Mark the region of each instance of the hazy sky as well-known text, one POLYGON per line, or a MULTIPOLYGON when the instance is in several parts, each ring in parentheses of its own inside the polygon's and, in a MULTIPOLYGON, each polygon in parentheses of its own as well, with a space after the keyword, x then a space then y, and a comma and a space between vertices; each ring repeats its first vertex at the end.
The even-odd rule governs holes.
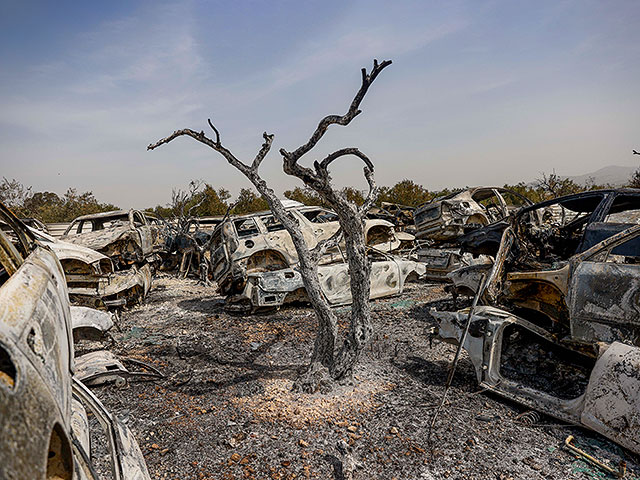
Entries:
MULTIPOLYGON (((172 187, 184 187, 196 177, 235 193, 250 184, 217 153, 186 137, 149 153, 145 146, 181 127, 208 131, 207 118, 212 116, 222 135, 222 142, 241 158, 251 160, 261 145, 263 130, 275 134, 274 147, 261 169, 278 192, 300 184, 282 173, 278 148, 292 149, 304 143, 324 114, 343 114, 360 84, 360 67, 370 66, 373 58, 393 60, 394 64, 381 74, 362 105, 363 113, 348 128, 334 127, 306 163, 340 147, 357 146, 375 162, 377 183, 387 186, 408 177, 428 188, 529 181, 545 170, 568 175, 586 173, 607 165, 635 165, 640 157, 631 155, 631 148, 640 149, 640 1, 418 1, 414 2, 338 1, 170 1, 39 2, 2 0, 0 6, 0 174, 40 189, 62 193, 69 187, 93 191, 98 199, 129 208, 168 203, 172 187)), ((347 160, 333 170, 337 183, 365 187, 359 162, 347 160)))

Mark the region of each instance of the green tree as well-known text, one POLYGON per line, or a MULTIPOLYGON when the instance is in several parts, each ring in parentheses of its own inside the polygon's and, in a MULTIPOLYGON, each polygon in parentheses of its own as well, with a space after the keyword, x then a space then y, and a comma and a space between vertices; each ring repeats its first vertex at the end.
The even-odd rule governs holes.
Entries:
POLYGON ((292 190, 288 190, 284 192, 284 196, 289 199, 302 203, 306 205, 310 205, 325 206, 324 202, 318 194, 308 187, 304 187, 302 188, 298 186, 292 190))
POLYGON ((232 211, 235 214, 246 214, 269 209, 267 202, 262 197, 255 194, 252 190, 243 188, 240 191, 234 207, 232 211))
POLYGON ((381 187, 379 193, 376 203, 378 206, 383 202, 388 202, 406 206, 416 207, 431 200, 434 196, 429 191, 422 186, 409 179, 405 179, 390 187, 381 187))
POLYGON ((361 191, 352 187, 344 187, 341 191, 346 197, 348 201, 352 202, 359 206, 364 205, 365 197, 361 191))
POLYGON ((193 200, 193 205, 200 203, 193 211, 194 216, 208 216, 221 215, 225 214, 229 206, 227 201, 231 198, 229 191, 223 188, 216 190, 209 184, 205 182, 205 187, 193 200))

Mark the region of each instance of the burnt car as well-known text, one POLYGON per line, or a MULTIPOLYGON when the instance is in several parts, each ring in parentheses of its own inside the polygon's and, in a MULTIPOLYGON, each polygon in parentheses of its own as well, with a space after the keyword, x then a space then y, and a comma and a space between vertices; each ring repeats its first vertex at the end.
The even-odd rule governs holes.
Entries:
MULTIPOLYGON (((228 308, 238 311, 253 311, 277 308, 288 303, 307 302, 308 298, 300 272, 293 267, 274 271, 249 273, 244 289, 241 293, 231 296, 227 300, 228 308)), ((423 278, 426 268, 421 263, 389 255, 385 256, 378 255, 371 263, 370 299, 382 298, 401 294, 407 282, 423 278)), ((330 305, 335 306, 351 304, 352 300, 350 286, 350 277, 347 263, 342 262, 318 266, 318 276, 322 292, 330 305)))
MULTIPOLYGON (((217 282, 220 292, 225 295, 242 294, 249 274, 282 270, 291 268, 298 263, 297 253, 289 234, 283 226, 269 210, 249 215, 229 218, 215 229, 211 243, 211 262, 213 279, 217 282)), ((334 236, 340 227, 335 213, 321 207, 305 206, 295 206, 288 208, 289 213, 297 219, 309 248, 313 248, 320 242, 334 236)), ((393 224, 384 220, 367 219, 365 223, 366 244, 382 252, 394 251, 403 243, 396 233, 393 224)), ((344 260, 340 247, 329 250, 319 263, 324 264, 343 262, 344 260)))
POLYGON ((533 204, 530 200, 514 191, 498 187, 476 187, 452 193, 446 196, 437 198, 418 207, 414 213, 417 240, 429 240, 435 244, 447 244, 454 243, 458 237, 476 228, 496 222, 508 216, 511 212, 520 207, 533 204))
MULTIPOLYGON (((475 370, 477 380, 482 388, 563 421, 591 429, 618 443, 636 454, 640 452, 640 348, 618 341, 596 344, 596 355, 590 355, 565 343, 559 343, 557 337, 538 325, 508 312, 492 307, 476 307, 470 321, 469 334, 465 336, 463 347, 467 352, 475 370)), ((432 312, 439 323, 439 336, 450 343, 460 344, 469 312, 467 308, 459 312, 432 312)))
POLYGON ((100 253, 89 248, 58 240, 42 232, 31 230, 34 237, 41 243, 51 248, 59 260, 64 270, 70 301, 75 304, 103 309, 134 305, 140 302, 150 290, 152 282, 152 273, 148 263, 139 267, 135 265, 126 270, 115 271, 111 259, 100 253))
MULTIPOLYGON (((590 345, 599 342, 621 341, 640 346, 640 313, 638 307, 638 299, 640 295, 640 225, 633 225, 622 232, 618 232, 565 261, 556 260, 550 265, 537 265, 523 269, 520 264, 514 263, 517 259, 516 252, 523 247, 509 226, 503 234, 504 240, 488 279, 484 300, 495 305, 505 305, 510 309, 533 319, 553 332, 570 336, 572 341, 590 345)), ((586 235, 598 237, 619 228, 619 224, 593 222, 588 228, 591 232, 586 235)))
POLYGON ((369 218, 386 220, 394 224, 396 231, 401 232, 406 232, 415 236, 414 212, 416 207, 407 206, 389 202, 381 202, 380 207, 374 206, 367 213, 367 217, 369 218))
POLYGON ((159 225, 153 220, 149 221, 143 213, 133 209, 128 211, 121 210, 81 216, 75 219, 67 228, 61 240, 93 249, 109 257, 114 263, 116 269, 122 269, 134 264, 153 263, 159 261, 158 252, 163 249, 159 225))
POLYGON ((461 236, 458 240, 463 251, 469 252, 475 255, 481 254, 496 255, 500 247, 503 231, 512 224, 514 230, 527 236, 537 256, 541 261, 549 263, 554 258, 564 258, 587 249, 591 246, 627 226, 638 223, 640 190, 636 189, 602 189, 574 194, 549 200, 525 207, 515 212, 512 216, 461 236), (593 223, 607 223, 615 225, 606 231, 601 228, 586 228, 593 223))
POLYGON ((13 480, 24 479, 99 479, 92 464, 86 407, 99 417, 109 439, 114 479, 128 478, 146 480, 149 476, 140 449, 129 429, 106 411, 100 402, 78 381, 73 379, 74 348, 72 334, 72 322, 63 269, 52 250, 38 242, 32 234, 4 205, 0 204, 0 219, 9 230, 0 230, 0 335, 0 460, 0 478, 13 480))
MULTIPOLYGON (((542 202, 519 210, 510 217, 460 237, 461 250, 475 256, 485 254, 495 257, 502 248, 504 232, 508 227, 517 240, 516 244, 501 256, 505 256, 505 271, 529 271, 553 269, 566 263, 572 255, 583 252, 599 242, 637 223, 640 219, 640 189, 608 189, 578 193, 542 202)), ((474 294, 479 283, 480 274, 477 270, 466 268, 449 274, 454 286, 460 293, 474 294)))

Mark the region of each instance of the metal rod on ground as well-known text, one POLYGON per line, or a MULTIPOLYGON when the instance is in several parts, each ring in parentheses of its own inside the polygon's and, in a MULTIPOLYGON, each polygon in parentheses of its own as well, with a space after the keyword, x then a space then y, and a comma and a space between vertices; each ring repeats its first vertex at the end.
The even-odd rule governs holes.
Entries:
POLYGON ((617 470, 601 462, 592 456, 588 454, 582 450, 578 448, 571 443, 574 438, 573 435, 569 435, 565 441, 565 445, 571 450, 575 453, 581 456, 593 464, 597 466, 606 472, 611 474, 617 478, 623 478, 626 472, 626 462, 621 461, 617 470))
POLYGON ((429 428, 427 442, 431 445, 431 436, 437 417, 445 402, 447 394, 452 382, 460 355, 469 330, 472 317, 478 301, 484 291, 486 279, 486 274, 482 274, 480 285, 468 314, 467 320, 454 357, 449 373, 442 398, 436 410, 433 415, 429 428))

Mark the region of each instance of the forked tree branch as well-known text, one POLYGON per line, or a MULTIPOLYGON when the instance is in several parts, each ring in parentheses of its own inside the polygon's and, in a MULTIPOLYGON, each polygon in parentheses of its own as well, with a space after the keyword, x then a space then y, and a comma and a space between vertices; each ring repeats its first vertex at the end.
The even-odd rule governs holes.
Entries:
POLYGON ((212 129, 216 135, 216 143, 217 145, 221 145, 220 136, 219 132, 215 126, 213 124, 210 119, 207 119, 209 125, 212 129))
POLYGON ((274 136, 266 133, 262 134, 265 141, 255 158, 251 166, 244 163, 234 156, 233 153, 223 146, 220 142, 220 136, 218 131, 208 119, 210 125, 216 134, 216 139, 215 141, 207 137, 203 131, 197 132, 191 129, 184 129, 175 131, 170 135, 160 140, 153 144, 148 145, 147 150, 152 150, 181 136, 189 136, 213 149, 223 155, 229 163, 246 175, 257 174, 257 170, 260 164, 270 150, 274 136))
POLYGON ((292 162, 297 162, 297 160, 314 147, 323 136, 330 125, 335 124, 346 126, 360 113, 359 106, 372 83, 383 69, 392 63, 391 60, 386 60, 379 64, 377 60, 374 60, 374 66, 370 74, 367 74, 366 68, 362 68, 362 84, 355 96, 346 114, 341 116, 337 115, 330 115, 323 118, 319 123, 316 129, 307 143, 301 146, 291 153, 283 149, 279 150, 281 154, 292 162))

